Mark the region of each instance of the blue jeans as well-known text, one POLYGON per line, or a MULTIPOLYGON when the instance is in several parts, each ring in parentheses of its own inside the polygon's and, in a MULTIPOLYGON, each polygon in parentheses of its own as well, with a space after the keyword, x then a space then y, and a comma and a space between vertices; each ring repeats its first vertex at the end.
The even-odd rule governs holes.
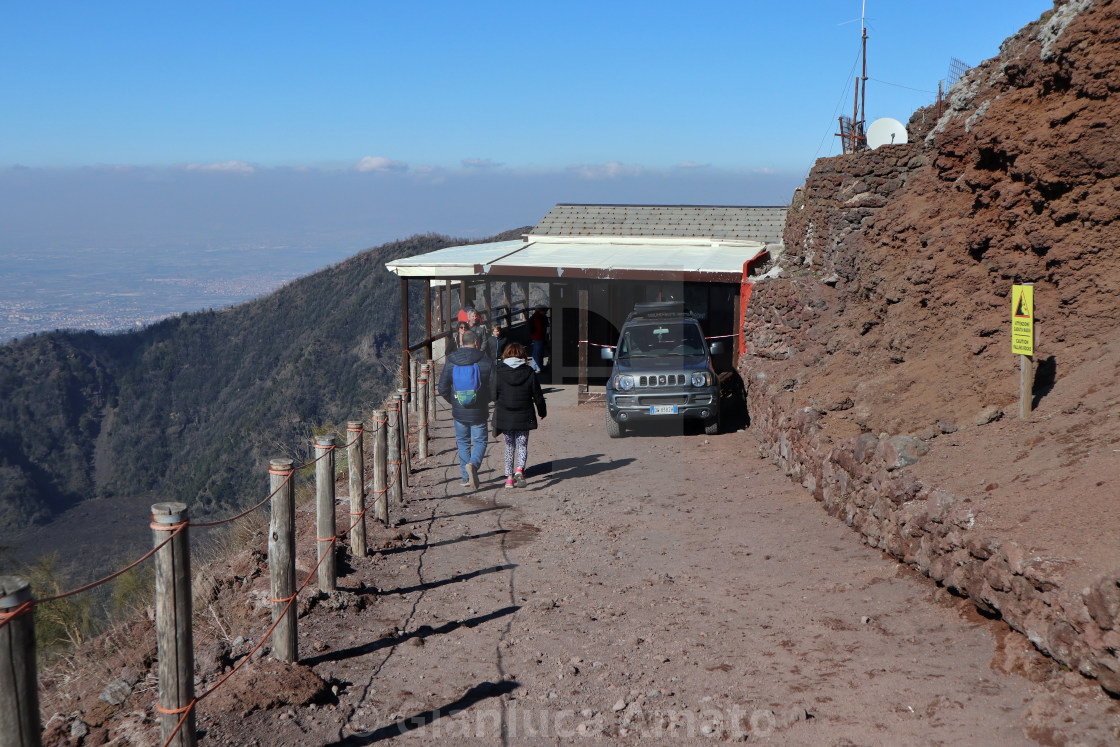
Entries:
POLYGON ((466 424, 454 420, 455 435, 458 446, 458 452, 462 479, 468 479, 466 467, 468 463, 473 464, 477 473, 485 454, 488 435, 488 428, 487 423, 475 424, 466 424))
POLYGON ((537 364, 538 369, 543 367, 543 362, 546 345, 546 340, 531 340, 531 356, 537 364))

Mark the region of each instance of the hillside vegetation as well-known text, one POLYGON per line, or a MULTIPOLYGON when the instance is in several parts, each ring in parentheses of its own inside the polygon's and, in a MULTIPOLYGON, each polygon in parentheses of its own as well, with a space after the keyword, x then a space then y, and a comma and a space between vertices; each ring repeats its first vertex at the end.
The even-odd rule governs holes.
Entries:
MULTIPOLYGON (((400 359, 399 280, 384 269, 385 261, 470 242, 437 235, 424 235, 386 244, 292 283, 266 297, 227 309, 184 314, 134 332, 112 335, 63 331, 34 336, 0 347, 0 534, 0 545, 12 545, 17 531, 31 523, 44 523, 86 498, 120 498, 149 492, 160 500, 182 500, 196 516, 242 504, 259 490, 267 460, 306 445, 314 427, 357 417, 382 400, 394 382, 400 359)), ((423 293, 412 293, 412 335, 420 340, 423 322, 423 293)), ((514 230, 497 238, 517 237, 524 230, 514 230)))

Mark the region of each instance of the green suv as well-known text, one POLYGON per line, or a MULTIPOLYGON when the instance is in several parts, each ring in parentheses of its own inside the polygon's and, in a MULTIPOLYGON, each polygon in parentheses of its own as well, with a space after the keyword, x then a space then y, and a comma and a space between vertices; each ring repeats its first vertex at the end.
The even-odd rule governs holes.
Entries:
POLYGON ((622 437, 631 424, 673 419, 701 420, 706 434, 715 435, 720 431, 720 383, 710 356, 724 353, 725 342, 707 343, 697 318, 679 302, 638 303, 625 321, 616 347, 602 349, 602 358, 615 361, 607 386, 606 428, 610 438, 622 437))

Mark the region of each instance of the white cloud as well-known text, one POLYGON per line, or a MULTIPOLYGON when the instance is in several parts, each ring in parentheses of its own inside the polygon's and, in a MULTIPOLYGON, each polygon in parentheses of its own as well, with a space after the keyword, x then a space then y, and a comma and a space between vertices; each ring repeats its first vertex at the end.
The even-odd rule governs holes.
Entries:
POLYGON ((360 172, 377 172, 406 171, 409 166, 405 163, 397 161, 381 156, 365 156, 356 164, 355 169, 360 172))
POLYGON ((204 164, 198 163, 191 163, 185 164, 182 168, 188 171, 217 172, 244 174, 250 174, 255 173, 256 169, 252 164, 242 161, 232 160, 230 161, 204 164))
POLYGON ((710 168, 711 164, 707 163, 699 163, 688 161, 683 162, 679 163, 675 166, 680 169, 695 169, 710 168))
POLYGON ((489 159, 471 158, 466 158, 461 161, 462 166, 466 168, 487 169, 498 168, 503 164, 494 162, 489 159))
POLYGON ((775 170, 767 167, 760 168, 752 169, 752 173, 767 175, 773 175, 777 173, 775 170))
POLYGON ((581 164, 569 166, 568 170, 574 172, 584 179, 612 179, 627 176, 635 176, 644 172, 641 166, 623 164, 615 161, 602 164, 581 164))

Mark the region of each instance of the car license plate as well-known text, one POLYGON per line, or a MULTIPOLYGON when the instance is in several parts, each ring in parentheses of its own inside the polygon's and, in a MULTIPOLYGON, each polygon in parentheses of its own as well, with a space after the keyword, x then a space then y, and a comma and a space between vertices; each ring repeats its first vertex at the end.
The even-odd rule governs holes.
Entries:
POLYGON ((654 405, 650 407, 650 415, 657 415, 668 414, 673 415, 677 414, 677 405, 654 405))

